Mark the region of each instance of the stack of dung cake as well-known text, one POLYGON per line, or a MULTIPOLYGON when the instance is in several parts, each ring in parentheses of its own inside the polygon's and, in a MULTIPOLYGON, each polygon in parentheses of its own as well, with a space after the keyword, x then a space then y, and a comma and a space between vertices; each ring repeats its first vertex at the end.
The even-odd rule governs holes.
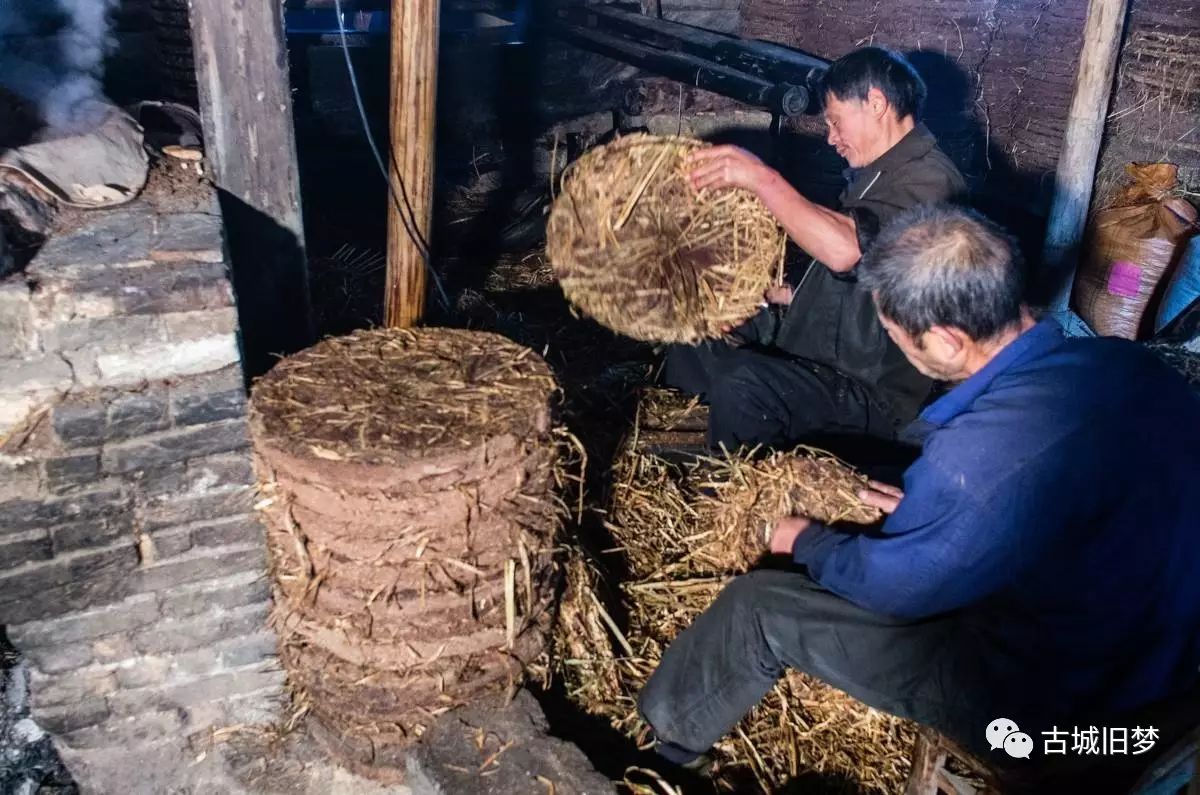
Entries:
POLYGON ((255 385, 251 403, 251 423, 270 549, 281 652, 299 709, 307 709, 311 729, 338 760, 355 770, 386 780, 400 778, 404 749, 436 714, 487 692, 511 687, 545 649, 554 584, 552 550, 561 515, 554 494, 558 461, 553 413, 558 390, 546 365, 535 353, 494 334, 444 329, 370 330, 326 341, 282 361, 255 385))

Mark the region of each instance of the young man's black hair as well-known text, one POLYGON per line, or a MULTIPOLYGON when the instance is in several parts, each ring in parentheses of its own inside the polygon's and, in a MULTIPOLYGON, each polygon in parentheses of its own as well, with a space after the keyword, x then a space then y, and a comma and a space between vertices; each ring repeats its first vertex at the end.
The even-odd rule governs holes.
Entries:
POLYGON ((926 85, 911 63, 900 54, 890 49, 878 47, 866 47, 852 52, 836 60, 826 72, 823 82, 825 92, 842 101, 853 99, 865 102, 872 87, 878 89, 895 110, 899 118, 911 117, 919 121, 927 93, 926 85))

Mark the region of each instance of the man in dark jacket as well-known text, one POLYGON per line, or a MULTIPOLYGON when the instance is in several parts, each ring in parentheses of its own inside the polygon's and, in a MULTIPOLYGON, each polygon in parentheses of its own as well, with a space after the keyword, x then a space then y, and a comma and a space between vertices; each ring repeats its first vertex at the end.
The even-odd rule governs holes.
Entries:
POLYGON ((704 752, 756 704, 788 665, 816 676, 875 707, 932 726, 995 762, 1014 763, 985 731, 994 719, 1005 719, 1034 741, 1032 766, 1071 740, 1073 726, 1125 730, 1126 753, 1135 754, 1128 732, 1145 727, 1146 705, 1176 698, 1200 685, 1200 507, 1192 489, 1200 476, 1200 400, 1181 376, 1135 343, 1114 339, 1067 339, 1052 320, 1037 322, 1023 309, 1021 269, 1015 243, 994 225, 969 211, 925 208, 902 218, 884 232, 862 265, 863 282, 873 292, 884 327, 920 372, 958 385, 924 410, 907 435, 923 444, 921 456, 904 475, 903 490, 880 486, 859 496, 890 514, 878 531, 854 532, 797 517, 781 518, 770 542, 770 552, 791 557, 795 570, 757 570, 734 580, 692 626, 676 638, 640 696, 640 708, 666 756, 682 764, 704 752))
POLYGON ((920 204, 953 200, 965 192, 963 178, 918 118, 926 90, 921 78, 902 56, 880 48, 862 48, 832 64, 825 81, 825 113, 829 142, 850 165, 838 212, 806 200, 777 173, 743 150, 728 146, 706 149, 694 156, 693 184, 698 188, 738 186, 755 192, 812 262, 794 291, 785 285, 768 292, 767 301, 777 304, 732 334, 733 340, 670 349, 664 379, 668 385, 699 395, 710 405, 709 442, 713 447, 789 443, 818 432, 867 433, 891 438, 897 428, 914 418, 932 383, 907 362, 879 325, 869 297, 854 277, 857 263, 884 223, 896 214, 920 204))

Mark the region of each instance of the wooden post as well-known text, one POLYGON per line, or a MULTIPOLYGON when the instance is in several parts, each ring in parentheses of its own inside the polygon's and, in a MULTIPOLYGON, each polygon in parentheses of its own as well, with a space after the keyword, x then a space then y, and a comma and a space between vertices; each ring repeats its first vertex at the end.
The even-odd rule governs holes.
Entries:
POLYGON ((1055 192, 1050 210, 1043 254, 1044 275, 1056 282, 1052 309, 1065 310, 1068 305, 1076 262, 1085 228, 1094 185, 1097 162, 1110 100, 1129 0, 1091 0, 1086 21, 1077 78, 1062 149, 1057 168, 1055 192))
POLYGON ((246 369, 251 376, 265 371, 274 360, 273 355, 292 352, 312 343, 313 334, 287 55, 280 3, 255 0, 192 0, 188 3, 206 154, 221 206, 239 310, 246 369))
POLYGON ((439 0, 401 0, 392 2, 390 131, 392 200, 389 205, 385 316, 388 327, 407 327, 419 323, 423 315, 426 291, 425 257, 432 225, 439 0))

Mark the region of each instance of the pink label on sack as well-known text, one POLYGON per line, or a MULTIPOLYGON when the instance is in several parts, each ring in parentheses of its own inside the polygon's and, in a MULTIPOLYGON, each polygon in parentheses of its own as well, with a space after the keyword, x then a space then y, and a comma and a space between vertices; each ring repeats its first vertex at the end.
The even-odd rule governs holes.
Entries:
POLYGON ((1140 290, 1141 267, 1135 263, 1120 261, 1112 264, 1107 284, 1107 289, 1110 294, 1121 297, 1138 297, 1140 290))

